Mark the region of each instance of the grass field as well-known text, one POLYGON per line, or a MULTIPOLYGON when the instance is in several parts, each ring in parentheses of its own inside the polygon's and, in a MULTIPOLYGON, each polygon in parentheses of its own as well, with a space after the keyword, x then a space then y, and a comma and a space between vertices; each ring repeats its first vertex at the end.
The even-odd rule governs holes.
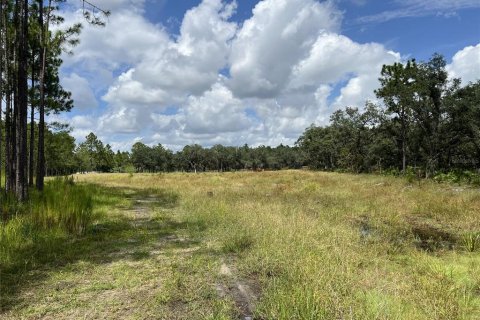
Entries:
POLYGON ((95 174, 74 176, 77 182, 98 185, 94 199, 95 223, 82 235, 74 238, 59 234, 30 251, 23 264, 17 263, 1 270, 1 319, 244 319, 250 317, 254 319, 480 319, 480 189, 421 181, 411 184, 399 178, 300 171, 271 172, 142 174, 95 174))

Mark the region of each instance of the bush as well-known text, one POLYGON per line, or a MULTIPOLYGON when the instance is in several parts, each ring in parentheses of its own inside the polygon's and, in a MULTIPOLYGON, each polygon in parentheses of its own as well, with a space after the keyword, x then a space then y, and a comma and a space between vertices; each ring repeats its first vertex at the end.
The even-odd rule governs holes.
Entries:
POLYGON ((414 182, 419 180, 421 175, 420 175, 419 171, 415 168, 410 166, 408 166, 405 171, 404 175, 408 182, 410 183, 414 183, 414 182))
POLYGON ((453 170, 455 171, 450 171, 446 173, 440 173, 436 175, 433 179, 437 182, 460 183, 472 184, 473 185, 480 186, 480 174, 470 171, 453 170))

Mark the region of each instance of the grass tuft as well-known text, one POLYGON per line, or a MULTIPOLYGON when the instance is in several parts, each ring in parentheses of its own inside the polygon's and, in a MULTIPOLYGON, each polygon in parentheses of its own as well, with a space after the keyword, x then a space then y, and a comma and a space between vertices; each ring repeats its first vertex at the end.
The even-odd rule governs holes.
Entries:
POLYGON ((245 232, 236 231, 228 235, 224 242, 223 241, 222 251, 226 253, 234 253, 238 254, 250 248, 254 243, 253 237, 249 234, 245 232))
POLYGON ((463 244, 465 248, 468 252, 474 252, 480 249, 480 232, 470 232, 463 235, 463 244))

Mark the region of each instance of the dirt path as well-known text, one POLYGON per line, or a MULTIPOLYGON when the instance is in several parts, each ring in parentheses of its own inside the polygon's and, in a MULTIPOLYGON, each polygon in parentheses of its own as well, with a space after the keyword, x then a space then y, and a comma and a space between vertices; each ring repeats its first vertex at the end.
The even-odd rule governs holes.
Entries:
POLYGON ((239 279, 237 273, 235 270, 224 262, 221 265, 219 272, 225 282, 216 284, 216 289, 220 297, 230 297, 234 301, 237 308, 240 312, 242 319, 247 320, 252 320, 255 304, 257 300, 257 296, 248 284, 244 281, 239 279))
MULTIPOLYGON (((252 320, 256 302, 258 298, 252 289, 249 284, 239 278, 238 273, 230 262, 228 266, 222 258, 219 273, 221 282, 214 284, 219 298, 233 301, 241 320, 252 320)), ((133 208, 131 210, 134 216, 131 224, 136 228, 142 228, 148 226, 152 218, 152 207, 160 200, 153 195, 151 196, 135 200, 133 208)), ((172 234, 162 238, 158 244, 164 244, 165 242, 178 243, 187 243, 190 241, 184 236, 180 236, 172 234)), ((201 246, 187 246, 171 251, 176 254, 189 254, 201 249, 201 246)), ((162 250, 152 250, 152 254, 162 255, 162 250)))
MULTIPOLYGON (((215 288, 220 298, 225 299, 231 299, 234 303, 241 319, 246 320, 252 320, 256 302, 258 298, 250 286, 244 281, 239 278, 238 273, 231 264, 227 265, 222 258, 222 261, 219 272, 222 282, 216 283, 215 288)), ((151 218, 151 210, 149 207, 159 200, 152 196, 147 198, 135 200, 135 204, 132 210, 135 216, 133 223, 134 227, 145 226, 151 218)), ((188 247, 175 250, 176 254, 189 253, 194 252, 201 249, 200 245, 192 247, 188 247)), ((179 237, 175 235, 170 235, 163 238, 164 241, 180 242, 180 243, 189 241, 184 237, 179 237)), ((157 251, 153 253, 161 254, 161 252, 157 251)))
POLYGON ((232 263, 228 263, 213 249, 209 247, 206 235, 194 222, 187 222, 182 207, 174 200, 168 200, 165 195, 137 193, 128 189, 106 189, 104 203, 97 208, 105 213, 87 236, 71 241, 63 241, 57 255, 43 265, 37 265, 33 270, 22 275, 22 280, 0 312, 1 319, 169 319, 200 319, 211 318, 234 319, 252 319, 256 297, 248 284, 241 280, 232 263))

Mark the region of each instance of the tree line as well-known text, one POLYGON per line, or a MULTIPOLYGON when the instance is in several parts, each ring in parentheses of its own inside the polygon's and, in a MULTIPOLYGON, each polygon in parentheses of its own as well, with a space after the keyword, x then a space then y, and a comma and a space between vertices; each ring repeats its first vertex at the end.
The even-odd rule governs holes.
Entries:
MULTIPOLYGON (((109 144, 104 144, 94 133, 90 133, 82 143, 76 145, 75 139, 70 133, 70 129, 67 125, 52 123, 47 126, 45 133, 45 166, 46 174, 52 176, 89 172, 163 172, 184 171, 191 172, 249 170, 276 170, 286 168, 298 169, 302 167, 305 162, 303 154, 299 148, 281 145, 277 147, 262 146, 253 148, 246 145, 239 147, 216 145, 210 148, 205 148, 197 144, 185 146, 182 150, 174 152, 161 145, 149 146, 140 142, 135 143, 130 151, 118 151, 114 152, 109 144)), ((34 126, 34 132, 38 135, 38 126, 34 126)))
MULTIPOLYGON (((300 168, 305 161, 298 147, 293 147, 281 145, 277 147, 262 146, 253 148, 246 145, 239 147, 216 145, 210 148, 205 148, 197 144, 185 146, 182 150, 174 152, 161 145, 149 146, 141 142, 137 142, 132 146, 131 151, 120 151, 114 152, 109 144, 104 144, 94 133, 90 133, 83 142, 73 149, 70 145, 68 154, 63 153, 61 158, 65 165, 58 162, 46 163, 52 170, 61 173, 66 170, 72 172, 158 172, 187 171, 192 172, 246 170, 273 170, 285 168, 300 168), (61 170, 53 169, 57 166, 61 166, 61 170)), ((64 130, 63 135, 68 135, 64 130)))
POLYGON ((462 87, 460 79, 449 80, 446 68, 446 60, 440 55, 434 54, 428 62, 417 62, 413 59, 406 62, 383 66, 380 77, 380 88, 375 91, 379 103, 367 102, 363 110, 350 107, 334 112, 327 126, 310 126, 298 140, 297 144, 305 153, 307 162, 312 168, 328 170, 345 170, 353 172, 379 172, 387 170, 396 170, 402 173, 413 170, 420 176, 429 177, 438 173, 459 170, 478 170, 480 166, 480 80, 462 87))
POLYGON ((239 147, 216 145, 208 149, 196 144, 186 146, 178 152, 173 152, 161 145, 149 146, 139 142, 135 143, 130 152, 113 152, 108 144, 104 145, 92 132, 76 151, 80 171, 152 172, 165 171, 204 171, 257 170, 307 167, 314 169, 335 171, 370 172, 414 173, 427 178, 439 173, 453 171, 477 171, 480 167, 480 81, 462 86, 461 79, 449 79, 444 57, 435 53, 428 62, 418 62, 413 59, 406 62, 383 66, 380 76, 380 88, 375 91, 377 102, 367 101, 363 108, 347 107, 332 114, 329 124, 324 126, 311 126, 305 130, 293 147, 281 145, 277 147, 260 146, 253 148, 246 145, 239 147))
MULTIPOLYGON (((59 76, 59 69, 62 63, 60 55, 78 43, 78 35, 81 29, 81 24, 76 24, 64 29, 57 28, 53 32, 51 26, 60 24, 65 20, 57 14, 59 7, 66 0, 1 0, 0 5, 0 102, 0 160, 0 176, 5 176, 5 192, 15 194, 19 201, 27 200, 29 187, 35 186, 39 190, 43 190, 46 171, 46 135, 50 133, 46 130, 45 115, 68 111, 73 107, 72 95, 61 86, 59 76)), ((96 15, 91 15, 91 11, 98 8, 86 1, 81 0, 84 4, 84 14, 86 22, 103 26, 103 21, 96 15)), ((109 12, 100 11, 105 14, 109 12)))

